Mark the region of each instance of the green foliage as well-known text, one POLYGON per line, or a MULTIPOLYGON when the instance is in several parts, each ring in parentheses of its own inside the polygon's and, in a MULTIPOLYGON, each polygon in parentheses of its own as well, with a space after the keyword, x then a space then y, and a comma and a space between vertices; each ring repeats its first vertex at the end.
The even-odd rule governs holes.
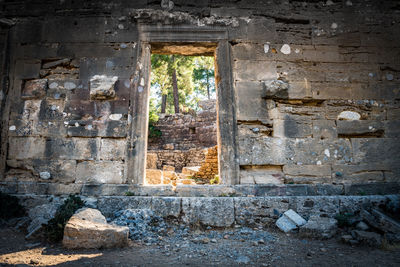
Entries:
POLYGON ((338 213, 340 214, 336 214, 335 218, 338 222, 338 226, 342 228, 344 227, 348 227, 352 225, 351 220, 352 217, 354 217, 354 214, 352 213, 338 213))
POLYGON ((150 113, 161 113, 161 95, 167 95, 166 113, 170 114, 174 112, 172 80, 172 72, 176 69, 180 109, 184 112, 190 112, 190 110, 198 110, 197 101, 207 98, 207 84, 213 97, 215 93, 213 57, 200 57, 173 55, 166 55, 152 54, 151 59, 151 85, 150 108, 150 113))
POLYGON ((25 214, 25 209, 19 203, 19 202, 18 198, 4 193, 0 192, 0 219, 7 219, 24 216, 23 215, 25 214))
POLYGON ((220 175, 215 175, 214 178, 210 179, 210 183, 211 185, 215 184, 219 184, 220 183, 219 176, 220 175))
POLYGON ((62 240, 63 236, 64 228, 67 222, 76 211, 84 206, 85 204, 79 196, 70 195, 64 202, 57 210, 54 218, 50 220, 45 226, 45 230, 48 241, 57 242, 62 240))
POLYGON ((127 196, 134 196, 135 194, 134 193, 130 191, 126 191, 125 194, 127 196))

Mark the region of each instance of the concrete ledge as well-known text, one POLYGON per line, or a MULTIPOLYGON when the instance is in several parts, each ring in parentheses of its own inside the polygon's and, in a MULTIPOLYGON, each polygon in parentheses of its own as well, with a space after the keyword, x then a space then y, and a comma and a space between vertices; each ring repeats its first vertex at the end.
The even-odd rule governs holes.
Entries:
POLYGON ((144 186, 124 184, 70 184, 48 183, 22 182, 0 182, 0 191, 12 194, 56 195, 80 194, 86 196, 164 196, 187 197, 229 197, 238 196, 242 197, 265 196, 326 196, 349 195, 379 195, 398 194, 400 191, 400 183, 378 183, 356 184, 342 184, 338 185, 326 184, 295 184, 273 185, 269 184, 261 185, 236 185, 232 186, 220 185, 204 185, 200 186, 180 185, 175 188, 169 185, 161 186, 144 186))
MULTIPOLYGON (((107 218, 113 218, 116 211, 123 209, 151 209, 158 215, 165 218, 173 218, 183 223, 190 225, 197 225, 217 227, 230 227, 236 224, 249 226, 264 225, 272 225, 287 209, 292 209, 308 220, 310 216, 333 217, 338 214, 348 212, 358 213, 364 208, 384 206, 390 206, 400 202, 400 194, 395 195, 339 196, 277 196, 255 197, 154 197, 132 196, 111 196, 89 197, 81 196, 91 207, 99 209, 107 218)), ((20 199, 22 204, 28 209, 47 203, 54 202, 54 198, 61 200, 65 197, 55 197, 32 195, 17 195, 20 199)))

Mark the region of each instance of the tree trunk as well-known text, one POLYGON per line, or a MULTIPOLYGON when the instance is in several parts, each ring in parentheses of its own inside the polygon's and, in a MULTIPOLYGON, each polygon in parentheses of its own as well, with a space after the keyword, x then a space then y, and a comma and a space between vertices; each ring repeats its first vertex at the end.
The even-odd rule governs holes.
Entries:
POLYGON ((162 98, 161 109, 161 113, 165 113, 166 111, 167 98, 167 94, 162 94, 162 98))
POLYGON ((210 99, 210 91, 209 80, 209 76, 208 69, 206 74, 207 82, 207 91, 208 99, 210 99))
MULTIPOLYGON (((172 79, 173 91, 174 105, 175 109, 175 113, 179 113, 179 98, 178 89, 176 73, 176 69, 174 68, 172 72, 172 79)), ((172 60, 174 63, 174 57, 173 55, 172 60)))

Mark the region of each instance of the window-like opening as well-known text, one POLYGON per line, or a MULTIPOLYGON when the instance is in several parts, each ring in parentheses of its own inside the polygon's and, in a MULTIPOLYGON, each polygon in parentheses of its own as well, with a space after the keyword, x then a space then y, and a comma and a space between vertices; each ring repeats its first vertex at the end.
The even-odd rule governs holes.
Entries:
POLYGON ((145 180, 146 185, 172 185, 187 184, 191 185, 206 184, 219 184, 219 178, 217 136, 217 111, 214 60, 213 56, 188 56, 173 54, 161 54, 153 53, 151 57, 150 91, 149 106, 149 122, 145 180))

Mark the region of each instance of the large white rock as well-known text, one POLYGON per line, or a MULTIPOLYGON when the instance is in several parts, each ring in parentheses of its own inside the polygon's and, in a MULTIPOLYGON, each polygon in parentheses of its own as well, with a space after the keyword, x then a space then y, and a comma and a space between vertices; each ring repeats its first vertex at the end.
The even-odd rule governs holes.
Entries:
POLYGON ((279 229, 285 232, 288 232, 297 228, 307 223, 308 222, 304 219, 294 211, 291 209, 289 209, 277 220, 276 225, 279 229))
POLYGON ((115 76, 111 77, 104 75, 96 75, 90 78, 90 98, 93 99, 107 99, 114 98, 115 96, 115 84, 119 77, 115 76))
POLYGON ((64 230, 63 245, 68 248, 99 248, 122 247, 128 244, 129 227, 118 226, 107 224, 106 218, 98 210, 89 208, 82 208, 75 213, 69 220, 66 225, 64 230))

